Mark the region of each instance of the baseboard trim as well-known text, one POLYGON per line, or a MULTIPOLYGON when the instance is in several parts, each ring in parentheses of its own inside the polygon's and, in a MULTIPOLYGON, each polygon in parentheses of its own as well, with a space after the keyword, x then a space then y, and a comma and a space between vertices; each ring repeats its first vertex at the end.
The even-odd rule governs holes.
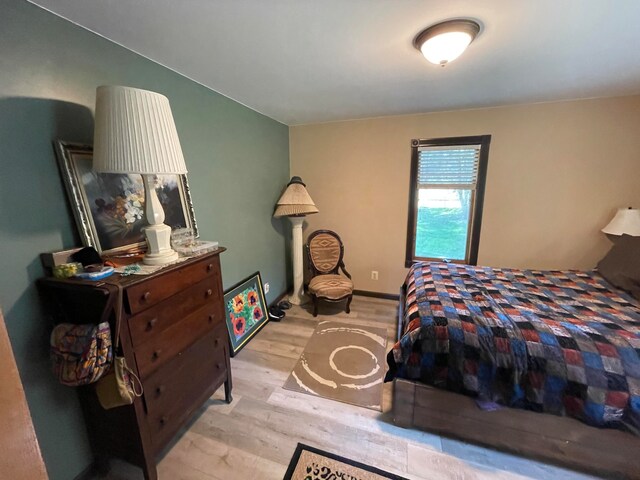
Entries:
POLYGON ((289 295, 289 292, 286 290, 283 292, 274 299, 269 305, 269 307, 273 306, 278 304, 283 300, 289 295))
POLYGON ((379 298, 383 299, 399 301, 399 294, 392 294, 377 292, 361 290, 354 290, 354 295, 369 297, 379 298))

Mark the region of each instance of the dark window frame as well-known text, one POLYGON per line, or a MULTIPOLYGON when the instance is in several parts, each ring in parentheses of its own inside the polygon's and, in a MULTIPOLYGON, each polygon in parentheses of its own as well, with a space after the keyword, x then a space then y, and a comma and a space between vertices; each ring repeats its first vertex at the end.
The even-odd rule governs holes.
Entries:
MULTIPOLYGON (((434 146, 447 146, 480 145, 480 151, 478 171, 470 230, 469 251, 468 264, 476 265, 477 261, 481 228, 488 159, 491 135, 482 135, 478 136, 453 137, 430 139, 412 139, 411 144, 411 164, 407 235, 405 265, 406 268, 423 259, 414 259, 414 254, 417 214, 417 178, 419 162, 419 147, 434 146)), ((454 263, 464 263, 455 260, 454 263)), ((434 261, 440 260, 433 258, 434 261)))

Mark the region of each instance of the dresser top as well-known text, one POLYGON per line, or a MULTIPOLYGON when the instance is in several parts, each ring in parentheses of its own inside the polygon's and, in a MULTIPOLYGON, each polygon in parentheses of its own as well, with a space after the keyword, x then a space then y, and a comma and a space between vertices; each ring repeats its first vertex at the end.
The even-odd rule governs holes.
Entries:
POLYGON ((203 260, 217 256, 227 249, 219 246, 217 250, 200 255, 194 256, 174 264, 169 265, 153 273, 146 275, 135 274, 124 276, 120 274, 116 273, 102 280, 97 281, 77 279, 73 278, 67 279, 61 279, 53 277, 47 277, 39 279, 38 283, 52 286, 64 284, 70 285, 99 287, 107 283, 118 283, 123 287, 129 287, 148 280, 180 269, 203 260))

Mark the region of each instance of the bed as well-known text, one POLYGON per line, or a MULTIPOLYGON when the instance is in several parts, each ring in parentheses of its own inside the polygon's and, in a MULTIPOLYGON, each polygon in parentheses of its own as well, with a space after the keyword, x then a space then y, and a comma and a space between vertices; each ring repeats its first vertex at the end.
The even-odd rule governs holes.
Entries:
POLYGON ((459 438, 609 476, 640 478, 640 439, 632 433, 640 431, 640 303, 628 294, 610 285, 597 272, 500 269, 447 263, 418 263, 411 267, 404 285, 400 305, 398 341, 388 355, 389 370, 387 380, 395 379, 393 413, 398 424, 423 428, 459 438), (499 405, 511 407, 490 411, 499 405))

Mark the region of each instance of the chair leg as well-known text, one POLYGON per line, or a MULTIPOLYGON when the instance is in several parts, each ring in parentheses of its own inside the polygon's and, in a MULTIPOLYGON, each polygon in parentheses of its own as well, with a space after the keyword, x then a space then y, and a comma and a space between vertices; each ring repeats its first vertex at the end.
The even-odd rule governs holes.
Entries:
POLYGON ((350 306, 352 299, 352 295, 350 295, 347 300, 345 312, 346 311, 347 314, 351 313, 350 312, 350 306))
POLYGON ((316 317, 317 317, 318 313, 318 299, 316 295, 312 295, 313 305, 313 316, 316 317))

